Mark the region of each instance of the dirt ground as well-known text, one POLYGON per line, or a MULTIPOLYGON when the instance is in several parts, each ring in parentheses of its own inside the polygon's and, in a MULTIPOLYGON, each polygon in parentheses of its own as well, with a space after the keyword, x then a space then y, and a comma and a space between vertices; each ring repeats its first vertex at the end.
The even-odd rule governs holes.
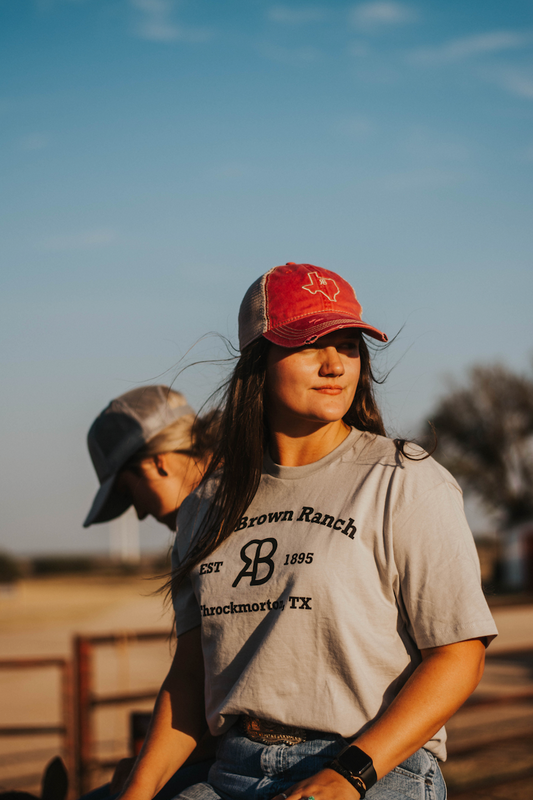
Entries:
MULTIPOLYGON (((109 578, 99 577, 68 577, 21 581, 13 591, 0 593, 0 658, 59 656, 70 657, 74 634, 98 634, 157 630, 169 635, 172 629, 172 616, 160 595, 154 594, 160 582, 141 578, 109 578)), ((95 694, 108 694, 158 688, 167 670, 172 657, 170 641, 164 640, 142 644, 126 640, 118 647, 97 648, 94 660, 95 694)), ((61 705, 61 689, 58 670, 54 668, 38 669, 0 669, 0 722, 2 726, 56 725, 60 723, 61 705)), ((14 788, 35 791, 38 787, 42 769, 49 759, 62 751, 60 736, 52 735, 0 737, 0 789, 14 788)), ((113 760, 129 753, 129 716, 132 706, 98 708, 93 716, 97 756, 102 759, 113 760)), ((98 785, 108 777, 109 770, 95 771, 93 782, 98 785)), ((135 702, 135 710, 150 710, 153 700, 135 702)))
POLYGON ((11 591, 3 590, 0 594, 0 640, 2 657, 29 655, 66 655, 70 654, 71 638, 74 633, 104 632, 125 629, 172 629, 172 618, 169 608, 165 610, 162 596, 155 594, 162 581, 138 577, 111 578, 102 576, 46 578, 22 581, 11 591))
MULTIPOLYGON (((153 594, 158 582, 141 578, 66 577, 22 581, 13 591, 0 593, 0 653, 2 658, 38 656, 70 656, 74 634, 159 630, 168 634, 172 627, 172 618, 160 595, 153 594)), ((463 709, 448 723, 449 743, 453 754, 443 768, 452 797, 489 800, 525 800, 533 797, 533 777, 501 786, 488 786, 480 791, 462 791, 480 777, 506 775, 512 770, 533 771, 533 701, 500 707, 463 709), (472 751, 472 744, 494 738, 495 734, 509 738, 506 744, 479 753, 472 751)), ((95 652, 95 694, 156 689, 165 674, 171 659, 171 644, 166 639, 153 643, 137 643, 125 637, 120 646, 100 648, 95 652)), ((57 670, 47 668, 36 670, 0 670, 0 724, 4 726, 46 724, 51 725, 59 723, 61 696, 57 670)), ((38 790, 40 774, 47 761, 61 750, 61 740, 56 734, 42 736, 0 736, 0 790, 10 788, 38 790)), ((93 721, 97 756, 111 761, 129 753, 129 716, 132 706, 97 708, 93 721)), ((489 659, 485 674, 476 695, 487 696, 533 688, 533 663, 523 658, 502 660, 489 659)), ((492 653, 519 646, 533 647, 533 606, 500 606, 492 609, 501 634, 491 646, 492 653)), ((97 786, 107 778, 109 770, 96 770, 91 781, 97 786)), ((135 702, 134 709, 150 709, 152 701, 135 702)))

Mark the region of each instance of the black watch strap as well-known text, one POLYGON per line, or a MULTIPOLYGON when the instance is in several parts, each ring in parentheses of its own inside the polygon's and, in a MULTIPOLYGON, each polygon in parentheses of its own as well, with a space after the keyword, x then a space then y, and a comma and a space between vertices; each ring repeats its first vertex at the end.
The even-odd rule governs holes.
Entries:
POLYGON ((344 769, 340 763, 336 759, 327 765, 327 767, 335 771, 348 781, 359 793, 361 800, 365 797, 367 788, 362 779, 351 774, 348 770, 344 769))
POLYGON ((377 780, 377 775, 374 768, 372 758, 355 744, 351 744, 342 749, 333 762, 337 764, 353 778, 361 780, 366 791, 376 784, 377 780))

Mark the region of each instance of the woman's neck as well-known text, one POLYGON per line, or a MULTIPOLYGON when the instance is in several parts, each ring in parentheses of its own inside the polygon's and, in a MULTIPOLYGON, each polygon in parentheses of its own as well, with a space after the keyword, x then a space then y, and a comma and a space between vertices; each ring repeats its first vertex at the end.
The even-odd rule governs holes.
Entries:
POLYGON ((303 466, 317 461, 329 454, 345 440, 352 429, 341 420, 310 430, 307 426, 306 431, 294 431, 290 433, 270 427, 269 448, 271 457, 274 462, 282 466, 303 466))

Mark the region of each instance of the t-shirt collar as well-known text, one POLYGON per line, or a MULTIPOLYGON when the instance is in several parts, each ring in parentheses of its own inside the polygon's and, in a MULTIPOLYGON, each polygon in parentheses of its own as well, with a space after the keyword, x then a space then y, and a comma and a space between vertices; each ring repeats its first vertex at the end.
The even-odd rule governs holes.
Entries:
POLYGON ((327 455, 315 462, 301 466, 294 466, 290 467, 277 464, 273 461, 267 449, 264 457, 263 472, 275 478, 286 480, 293 480, 305 477, 323 468, 332 462, 338 460, 348 451, 353 448, 355 444, 362 436, 363 432, 353 428, 345 440, 327 455))

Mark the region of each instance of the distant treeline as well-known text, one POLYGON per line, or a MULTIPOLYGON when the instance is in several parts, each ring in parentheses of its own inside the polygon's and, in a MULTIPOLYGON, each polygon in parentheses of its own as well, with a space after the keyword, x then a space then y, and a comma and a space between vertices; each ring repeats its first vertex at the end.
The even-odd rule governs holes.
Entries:
POLYGON ((4 552, 0 552, 0 584, 12 583, 22 578, 29 577, 41 577, 59 575, 93 574, 106 575, 126 575, 143 574, 147 572, 166 574, 170 568, 170 554, 143 555, 139 563, 122 562, 107 556, 95 555, 56 554, 31 557, 16 557, 4 552))

